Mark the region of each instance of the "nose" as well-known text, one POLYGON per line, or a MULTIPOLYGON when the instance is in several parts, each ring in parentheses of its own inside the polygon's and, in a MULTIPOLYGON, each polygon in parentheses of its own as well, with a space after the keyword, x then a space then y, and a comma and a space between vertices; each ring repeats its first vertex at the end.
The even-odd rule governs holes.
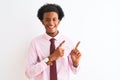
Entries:
POLYGON ((54 23, 51 19, 49 22, 50 27, 51 26, 55 25, 54 24, 54 23))

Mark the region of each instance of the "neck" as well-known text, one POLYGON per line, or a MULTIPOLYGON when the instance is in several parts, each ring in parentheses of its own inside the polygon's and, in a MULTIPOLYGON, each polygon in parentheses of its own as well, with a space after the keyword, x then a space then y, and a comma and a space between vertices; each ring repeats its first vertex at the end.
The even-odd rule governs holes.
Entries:
POLYGON ((53 33, 48 33, 46 32, 49 36, 54 37, 60 32, 58 31, 57 31, 53 33))

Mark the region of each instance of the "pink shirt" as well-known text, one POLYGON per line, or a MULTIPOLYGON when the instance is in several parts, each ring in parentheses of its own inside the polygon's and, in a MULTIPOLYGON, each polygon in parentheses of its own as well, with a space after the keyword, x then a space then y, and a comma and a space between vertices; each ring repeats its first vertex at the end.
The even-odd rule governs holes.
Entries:
MULTIPOLYGON (((47 57, 48 57, 50 53, 49 49, 50 51, 50 42, 49 40, 53 37, 50 37, 50 36, 46 34, 43 34, 39 36, 32 40, 32 41, 29 48, 27 58, 27 65, 25 75, 26 73, 26 75, 29 79, 32 78, 35 80, 51 80, 49 79, 50 75, 49 72, 50 66, 46 64, 43 60, 47 57)), ((77 73, 79 70, 79 65, 77 68, 73 67, 70 55, 69 55, 71 51, 74 47, 72 41, 68 38, 67 37, 62 35, 59 33, 58 35, 54 37, 56 39, 55 44, 56 48, 64 39, 65 41, 65 42, 62 46, 64 50, 64 56, 59 58, 56 60, 57 70, 57 74, 58 80, 70 80, 70 71, 71 69, 73 73, 77 73)))

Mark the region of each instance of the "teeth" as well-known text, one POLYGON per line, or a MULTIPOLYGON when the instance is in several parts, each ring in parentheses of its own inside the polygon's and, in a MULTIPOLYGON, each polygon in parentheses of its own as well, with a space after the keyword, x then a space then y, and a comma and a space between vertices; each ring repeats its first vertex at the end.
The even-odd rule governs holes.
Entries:
POLYGON ((49 28, 54 28, 54 26, 49 26, 49 28))

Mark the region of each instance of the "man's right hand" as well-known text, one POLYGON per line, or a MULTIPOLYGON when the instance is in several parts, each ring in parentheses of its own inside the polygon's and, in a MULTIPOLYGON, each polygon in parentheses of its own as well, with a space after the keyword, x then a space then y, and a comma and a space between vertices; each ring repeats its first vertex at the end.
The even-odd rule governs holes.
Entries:
POLYGON ((60 43, 60 44, 53 53, 53 55, 52 53, 49 57, 49 59, 51 62, 54 61, 60 57, 62 57, 64 54, 64 48, 63 50, 62 46, 65 42, 65 40, 60 43))

